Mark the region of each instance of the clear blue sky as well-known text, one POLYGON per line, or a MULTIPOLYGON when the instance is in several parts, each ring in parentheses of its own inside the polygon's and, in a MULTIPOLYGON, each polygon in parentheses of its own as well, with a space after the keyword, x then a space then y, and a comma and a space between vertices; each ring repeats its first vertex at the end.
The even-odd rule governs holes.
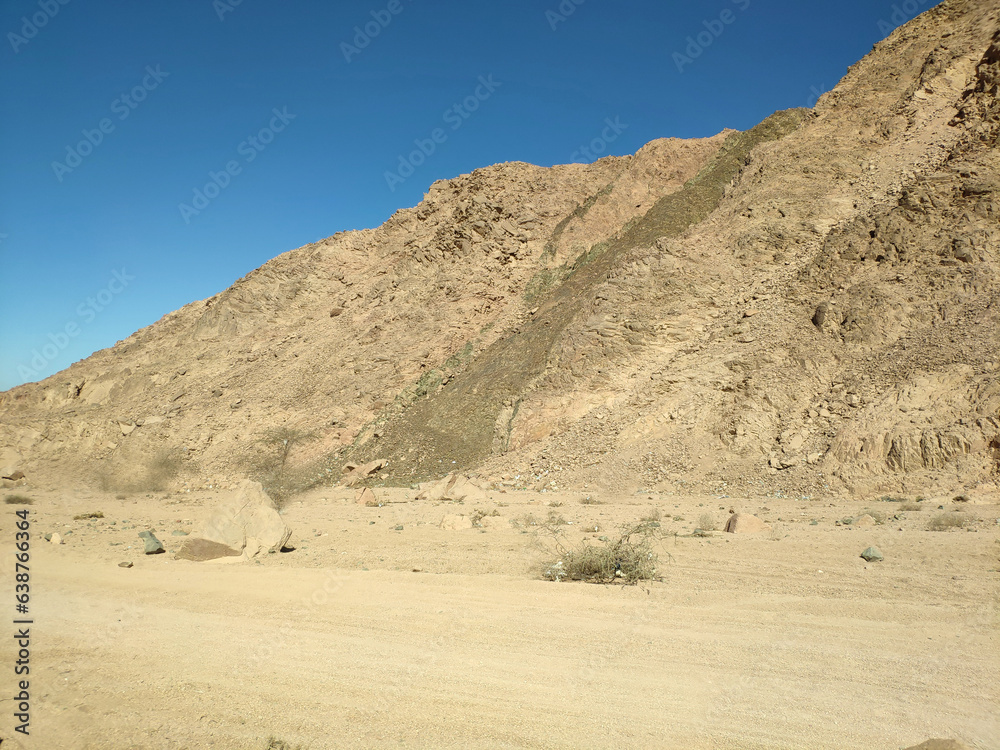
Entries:
POLYGON ((343 230, 379 226, 395 209, 418 204, 429 183, 494 163, 517 160, 543 165, 590 160, 578 149, 607 134, 603 154, 628 154, 659 136, 695 137, 750 127, 777 109, 810 105, 894 25, 933 5, 929 0, 810 3, 788 0, 722 0, 677 3, 658 0, 504 0, 345 0, 341 2, 238 0, 115 3, 78 0, 6 0, 0 12, 0 249, 3 289, 0 299, 0 390, 50 375, 196 299, 209 297, 279 253, 343 230), (417 139, 433 154, 410 161, 417 139), (356 39, 355 26, 379 34, 356 39), (607 119, 627 127, 608 130, 607 119))

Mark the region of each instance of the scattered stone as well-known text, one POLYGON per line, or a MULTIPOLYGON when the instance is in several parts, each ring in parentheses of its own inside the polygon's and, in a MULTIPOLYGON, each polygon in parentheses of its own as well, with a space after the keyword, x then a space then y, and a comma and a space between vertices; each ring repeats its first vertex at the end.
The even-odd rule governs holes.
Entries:
POLYGON ((172 537, 173 536, 177 536, 184 537, 188 536, 188 532, 187 532, 180 530, 175 530, 171 532, 172 537))
POLYGON ((160 541, 149 531, 142 531, 137 535, 144 540, 144 554, 149 555, 164 553, 165 549, 160 541))
POLYGON ((46 542, 51 541, 53 534, 51 533, 45 533, 43 537, 46 542))
POLYGON ((1 478, 13 481, 17 481, 25 478, 26 475, 21 470, 15 470, 4 476, 1 478))
POLYGON ((348 463, 345 467, 345 473, 341 483, 345 486, 350 487, 367 478, 376 473, 387 465, 388 461, 384 459, 378 459, 360 466, 348 463))
POLYGON ((239 554, 245 553, 248 558, 264 552, 278 552, 285 546, 291 535, 291 530, 280 516, 271 499, 264 491, 260 483, 244 479, 235 498, 219 505, 213 512, 201 531, 194 535, 200 538, 227 547, 239 554))
POLYGON ((861 557, 868 562, 880 562, 885 559, 879 549, 875 547, 869 547, 861 553, 861 557))
POLYGON ((55 545, 59 545, 63 544, 63 540, 62 536, 58 533, 54 533, 48 536, 48 541, 55 545))
POLYGON ((440 528, 446 530, 463 530, 473 528, 473 523, 471 518, 464 515, 448 514, 442 517, 440 524, 440 528))
POLYGON ((122 422, 120 421, 117 423, 122 435, 126 436, 132 433, 136 428, 136 424, 131 422, 122 422))
POLYGON ((971 502, 971 498, 967 495, 961 494, 952 499, 954 503, 967 503, 971 502))
POLYGON ((396 525, 394 528, 395 531, 402 531, 404 530, 404 526, 402 525, 396 525))
POLYGON ((452 473, 437 482, 421 485, 422 491, 416 496, 416 500, 446 501, 457 502, 485 502, 489 499, 485 492, 467 477, 452 473))
POLYGON ((133 567, 133 563, 129 561, 123 561, 118 564, 118 567, 123 568, 131 568, 133 567))
POLYGON ((877 524, 873 517, 867 514, 864 514, 854 519, 852 525, 859 528, 868 528, 873 527, 877 524))
POLYGON ((725 532, 738 534, 751 533, 757 533, 770 530, 771 526, 752 514, 736 513, 729 517, 725 527, 725 532))

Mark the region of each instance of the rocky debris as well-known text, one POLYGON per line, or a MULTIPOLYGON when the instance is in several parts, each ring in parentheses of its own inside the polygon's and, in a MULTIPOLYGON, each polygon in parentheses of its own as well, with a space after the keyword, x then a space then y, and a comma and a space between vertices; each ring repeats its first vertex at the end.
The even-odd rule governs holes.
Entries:
POLYGON ((380 507, 381 503, 377 498, 373 490, 369 488, 363 488, 356 493, 356 504, 369 507, 380 507))
POLYGON ((852 526, 859 528, 870 528, 876 525, 875 519, 870 514, 865 514, 853 519, 852 526))
POLYGON ((968 746, 956 740, 950 739, 930 739, 922 743, 905 749, 908 750, 969 750, 968 746))
POLYGON ((194 534, 199 538, 227 547, 250 558, 263 551, 278 552, 285 546, 291 535, 291 530, 280 516, 271 499, 265 492, 261 483, 245 480, 241 484, 235 497, 216 507, 200 532, 194 534))
POLYGON ((19 468, 14 470, 10 470, 9 473, 5 474, 0 478, 11 481, 16 481, 24 479, 26 475, 19 468))
POLYGON ((770 530, 771 526, 752 514, 736 513, 729 516, 724 531, 729 533, 740 534, 758 533, 770 530))
POLYGON ((137 425, 133 422, 124 422, 118 421, 117 424, 121 432, 122 436, 128 436, 135 430, 137 425))
POLYGON ((196 537, 189 537, 175 555, 175 559, 202 562, 228 557, 237 557, 242 555, 242 551, 234 549, 226 545, 196 537))
POLYGON ((118 567, 123 568, 132 568, 134 564, 130 561, 123 561, 118 564, 118 567))
POLYGON ((468 516, 456 514, 445 514, 439 525, 441 529, 452 531, 472 529, 474 525, 472 519, 468 516))
POLYGON ((164 553, 165 549, 162 543, 149 531, 142 531, 137 535, 144 540, 144 554, 149 555, 164 553))
POLYGON ((861 557, 868 562, 880 562, 884 560, 883 554, 881 552, 877 547, 872 546, 867 548, 861 553, 861 557))
POLYGON ((347 464, 344 470, 345 472, 341 482, 345 486, 350 487, 372 476, 387 465, 387 461, 383 459, 377 459, 360 466, 352 464, 347 464))
POLYGON ((468 477, 452 473, 438 481, 421 486, 421 492, 416 496, 416 500, 428 500, 438 502, 442 501, 449 502, 484 502, 489 499, 486 493, 477 485, 472 482, 468 477))
POLYGON ((51 536, 47 535, 47 540, 54 545, 58 545, 63 544, 63 537, 58 533, 52 533, 51 536))

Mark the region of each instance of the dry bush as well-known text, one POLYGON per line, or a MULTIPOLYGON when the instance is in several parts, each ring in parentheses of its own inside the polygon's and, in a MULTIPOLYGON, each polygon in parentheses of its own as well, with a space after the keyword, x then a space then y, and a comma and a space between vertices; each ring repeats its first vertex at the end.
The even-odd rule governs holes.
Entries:
POLYGON ((311 467, 294 469, 288 465, 288 457, 296 445, 314 438, 315 433, 292 427, 285 426, 267 430, 257 443, 263 448, 253 473, 273 502, 276 508, 280 510, 291 496, 315 485, 315 469, 311 467))
POLYGON ((601 504, 600 501, 596 500, 589 496, 584 498, 580 499, 580 504, 589 505, 594 505, 601 504))
POLYGON ((100 489, 107 492, 122 491, 132 493, 139 493, 165 490, 180 472, 183 461, 179 450, 169 447, 164 447, 147 456, 137 456, 133 458, 121 457, 113 462, 105 462, 94 474, 100 489))
POLYGON ((16 494, 12 495, 7 495, 4 502, 6 504, 33 505, 33 499, 23 495, 16 494))
POLYGON ((717 528, 714 516, 710 513, 704 513, 699 517, 698 528, 705 531, 713 531, 717 528))
POLYGON ((73 520, 103 519, 105 515, 100 510, 95 512, 91 512, 79 514, 73 516, 73 520))
POLYGON ((900 510, 903 511, 913 512, 922 510, 923 506, 921 503, 913 503, 907 502, 900 506, 900 510))
POLYGON ((962 528, 966 526, 970 520, 967 515, 956 513, 943 513, 936 516, 928 521, 927 530, 932 531, 946 531, 952 529, 962 528))
POLYGON ((661 513, 659 508, 653 507, 647 515, 640 520, 644 523, 657 523, 661 521, 662 517, 661 513))
POLYGON ((563 525, 567 525, 568 523, 567 519, 563 515, 559 514, 554 511, 550 511, 547 516, 546 523, 554 526, 563 525))
POLYGON ((867 514, 874 520, 876 524, 880 525, 885 523, 886 519, 886 515, 881 511, 874 509, 865 509, 861 515, 867 514))
POLYGON ((597 545, 591 544, 586 540, 576 547, 568 547, 564 542, 562 530, 549 526, 544 529, 548 535, 547 543, 539 543, 544 551, 557 554, 557 560, 545 571, 545 577, 558 581, 565 579, 607 584, 618 582, 633 584, 645 580, 659 580, 657 573, 659 557, 654 547, 663 537, 658 527, 648 523, 623 526, 617 537, 597 545))
POLYGON ((304 750, 303 745, 296 745, 294 746, 287 742, 272 736, 268 738, 267 743, 264 748, 264 750, 304 750))

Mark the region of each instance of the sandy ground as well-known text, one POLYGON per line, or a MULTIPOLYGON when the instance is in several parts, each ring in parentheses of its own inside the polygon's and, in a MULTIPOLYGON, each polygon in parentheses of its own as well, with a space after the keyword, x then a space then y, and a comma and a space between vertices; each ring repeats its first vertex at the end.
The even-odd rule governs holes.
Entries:
MULTIPOLYGON (((580 504, 585 493, 495 493, 479 509, 499 512, 488 528, 447 531, 437 527, 444 513, 472 513, 477 507, 413 501, 414 491, 378 491, 386 507, 358 507, 351 490, 328 490, 297 498, 284 511, 296 550, 236 564, 177 562, 170 553, 145 557, 136 532, 152 528, 171 552, 184 540, 172 530, 193 530, 223 493, 211 491, 121 498, 83 491, 30 492, 32 498, 30 739, 14 734, 14 641, 5 638, 1 736, 5 748, 267 748, 271 737, 311 750, 326 748, 901 748, 935 737, 954 737, 974 748, 1000 748, 1000 636, 997 606, 1000 560, 1000 504, 963 505, 973 530, 927 531, 927 519, 960 506, 935 498, 903 514, 893 502, 648 495, 598 497, 602 504, 580 504), (529 517, 563 516, 569 543, 613 533, 618 524, 651 515, 661 513, 663 581, 635 587, 542 581, 538 573, 546 560, 529 517), (757 513, 775 528, 757 535, 689 536, 702 513, 711 512, 721 527, 731 507, 757 513), (869 507, 884 514, 887 522, 866 530, 835 525, 869 507), (883 550, 885 562, 868 564, 858 556, 871 543, 883 550), (49 532, 70 532, 59 547, 41 539, 49 532), (103 511, 103 520, 73 521, 74 514, 103 511), (604 530, 585 534, 583 526, 597 523, 604 530)), ((0 526, 4 576, 13 614, 13 542, 16 505, 5 505, 0 526)))

